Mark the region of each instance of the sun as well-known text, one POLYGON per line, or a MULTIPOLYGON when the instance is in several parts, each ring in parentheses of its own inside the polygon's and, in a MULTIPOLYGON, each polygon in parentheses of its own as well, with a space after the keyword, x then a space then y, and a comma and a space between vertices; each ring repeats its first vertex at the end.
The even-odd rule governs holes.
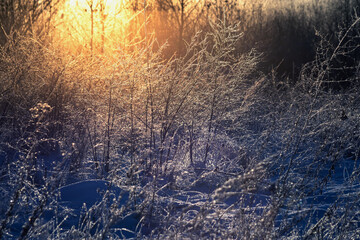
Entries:
POLYGON ((59 10, 57 18, 57 24, 56 31, 57 37, 62 43, 67 50, 78 51, 82 52, 89 51, 92 53, 104 53, 107 51, 118 48, 120 44, 124 45, 129 34, 131 21, 131 12, 125 1, 119 0, 67 0, 59 10))
POLYGON ((68 0, 68 5, 73 8, 79 8, 85 11, 89 11, 89 13, 92 9, 94 12, 102 11, 107 15, 115 15, 125 4, 125 2, 120 0, 72 0, 68 0))

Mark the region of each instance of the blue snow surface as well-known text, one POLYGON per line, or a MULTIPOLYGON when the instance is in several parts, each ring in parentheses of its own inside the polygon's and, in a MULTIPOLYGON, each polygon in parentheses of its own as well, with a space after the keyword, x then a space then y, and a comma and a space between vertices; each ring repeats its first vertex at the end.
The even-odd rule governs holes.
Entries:
MULTIPOLYGON (((348 159, 344 158, 336 161, 334 168, 331 172, 331 176, 327 180, 327 182, 322 189, 317 189, 298 201, 302 209, 294 210, 283 208, 276 220, 276 227, 278 227, 286 218, 290 223, 292 218, 295 218, 305 214, 303 219, 298 222, 297 226, 300 231, 305 231, 309 228, 305 226, 310 223, 310 226, 314 226, 324 217, 326 217, 326 213, 333 210, 333 214, 340 214, 339 217, 343 214, 340 210, 344 209, 347 204, 355 203, 358 199, 360 188, 360 184, 356 181, 352 180, 352 174, 357 172, 360 167, 360 161, 349 158, 348 159)), ((329 174, 329 170, 332 163, 331 162, 323 165, 324 169, 319 171, 319 179, 325 179, 329 174)), ((360 227, 360 223, 356 222, 357 226, 360 227)), ((311 186, 309 186, 309 190, 311 190, 311 186)))
MULTIPOLYGON (((86 216, 95 222, 101 219, 102 211, 109 210, 117 197, 121 196, 117 206, 119 208, 128 204, 129 198, 129 191, 118 188, 120 187, 110 186, 109 181, 99 180, 86 180, 64 186, 59 189, 60 194, 59 201, 59 208, 68 213, 64 216, 59 217, 58 222, 64 221, 63 222, 60 227, 65 231, 73 228, 78 229, 83 227, 82 221, 86 216), (107 200, 103 199, 106 192, 109 194, 107 200), (85 215, 91 213, 89 217, 85 215)), ((116 220, 110 228, 117 231, 120 238, 134 238, 136 233, 137 227, 139 223, 139 217, 135 214, 130 214, 116 220)), ((44 220, 48 221, 56 216, 54 211, 47 211, 44 215, 44 220)), ((94 230, 90 233, 93 233, 98 228, 102 228, 103 226, 100 220, 99 224, 95 224, 94 230)))
MULTIPOLYGON (((109 182, 102 180, 87 180, 85 181, 77 182, 60 188, 60 202, 65 204, 69 207, 75 209, 81 209, 84 203, 87 207, 87 208, 91 207, 96 203, 102 200, 102 195, 109 187, 109 182)), ((119 194, 121 190, 118 188, 114 188, 115 192, 119 194)), ((128 197, 128 193, 126 197, 122 202, 125 204, 128 197)))

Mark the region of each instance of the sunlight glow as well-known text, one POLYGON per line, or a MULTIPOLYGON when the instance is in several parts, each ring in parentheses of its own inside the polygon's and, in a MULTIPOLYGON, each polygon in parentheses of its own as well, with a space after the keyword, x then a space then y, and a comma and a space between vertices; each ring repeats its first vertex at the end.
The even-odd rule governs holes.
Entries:
POLYGON ((125 1, 117 0, 67 0, 60 10, 57 19, 56 36, 68 50, 78 52, 91 51, 91 53, 102 53, 116 49, 122 48, 128 45, 130 30, 129 32, 130 25, 134 25, 134 20, 129 6, 125 1))
POLYGON ((125 5, 124 1, 114 0, 69 0, 68 4, 70 7, 80 9, 85 11, 86 12, 90 12, 92 7, 95 12, 101 11, 103 10, 105 15, 114 17, 117 13, 119 11, 121 11, 121 7, 125 5))

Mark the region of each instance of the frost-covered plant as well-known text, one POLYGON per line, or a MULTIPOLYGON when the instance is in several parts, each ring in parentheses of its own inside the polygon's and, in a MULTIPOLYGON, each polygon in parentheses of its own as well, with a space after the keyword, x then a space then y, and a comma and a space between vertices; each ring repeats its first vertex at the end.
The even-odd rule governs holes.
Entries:
POLYGON ((47 172, 49 164, 45 163, 40 157, 40 146, 53 141, 47 137, 50 125, 47 119, 53 108, 48 103, 38 103, 29 110, 31 116, 30 120, 26 125, 22 126, 20 137, 13 145, 9 144, 8 148, 14 152, 13 156, 13 160, 6 165, 2 165, 7 169, 7 174, 3 176, 3 180, 2 184, 7 183, 3 188, 5 194, 1 208, 2 214, 0 230, 0 238, 6 238, 19 237, 19 239, 24 239, 36 233, 40 216, 43 212, 51 195, 51 191, 56 185, 56 178, 52 174, 47 172))
MULTIPOLYGON (((135 148, 130 158, 135 168, 131 168, 130 176, 136 175, 143 192, 144 201, 141 205, 144 216, 144 231, 152 236, 221 236, 230 219, 224 203, 214 202, 214 190, 231 177, 244 173, 246 169, 256 165, 256 160, 247 154, 248 149, 242 148, 239 139, 243 127, 239 120, 242 114, 252 107, 257 91, 261 88, 264 78, 255 72, 259 56, 254 52, 241 56, 236 56, 234 48, 241 34, 237 32, 237 27, 220 22, 213 24, 213 32, 202 38, 200 34, 190 42, 185 56, 166 63, 149 63, 151 67, 143 75, 133 74, 130 79, 130 112, 135 118, 130 124, 136 132, 135 148), (147 78, 145 88, 136 85, 138 75, 147 78), (224 216, 225 220, 220 217, 216 221, 218 215, 224 216), (214 230, 208 229, 215 223, 214 230)), ((247 206, 250 202, 245 200, 245 195, 238 201, 247 206)), ((259 215, 253 211, 252 216, 259 215)))
MULTIPOLYGON (((358 48, 353 39, 347 40, 348 29, 339 39, 339 44, 333 48, 324 48, 323 41, 319 48, 318 60, 304 67, 300 80, 294 87, 283 83, 279 84, 271 80, 254 82, 247 87, 243 95, 237 95, 236 88, 226 89, 227 84, 216 85, 217 81, 225 84, 231 78, 231 71, 223 75, 215 69, 223 65, 211 65, 214 71, 208 81, 199 81, 202 87, 198 89, 195 105, 203 108, 191 107, 191 113, 200 108, 192 118, 186 117, 184 123, 191 118, 187 154, 189 163, 180 165, 182 170, 176 175, 175 185, 152 186, 151 212, 154 216, 151 221, 158 221, 163 228, 152 227, 150 237, 187 238, 212 238, 223 237, 239 239, 294 238, 358 238, 357 224, 359 224, 356 195, 358 191, 358 158, 359 152, 358 137, 358 85, 354 84, 352 90, 333 90, 328 88, 328 82, 333 80, 332 72, 337 60, 345 57, 352 52, 350 47, 358 48), (222 164, 221 155, 217 155, 212 149, 220 150, 217 144, 225 144, 221 147, 228 150, 232 141, 237 148, 239 156, 230 158, 222 164), (219 104, 227 102, 226 92, 232 92, 233 105, 219 104), (237 161, 237 169, 228 168, 237 161), (191 154, 191 148, 196 150, 191 154)), ((356 19, 351 28, 358 24, 356 19)))
MULTIPOLYGON (((257 68, 260 57, 256 50, 239 56, 234 50, 241 36, 238 26, 219 21, 210 23, 211 31, 205 34, 198 34, 188 43, 184 56, 162 61, 160 52, 152 52, 150 45, 135 52, 122 52, 111 57, 97 56, 61 56, 33 40, 25 39, 12 46, 10 41, 0 57, 2 61, 0 106, 3 111, 0 134, 2 174, 0 191, 5 200, 1 204, 0 237, 68 239, 85 238, 123 238, 128 232, 132 237, 177 239, 190 238, 260 239, 303 238, 358 238, 359 213, 358 209, 359 151, 359 86, 354 83, 351 89, 331 89, 328 82, 334 80, 332 74, 341 59, 352 53, 351 48, 357 48, 356 41, 346 36, 351 29, 340 34, 338 46, 332 47, 323 39, 319 47, 318 58, 304 67, 298 82, 294 85, 260 73, 257 68), (74 204, 77 186, 90 196, 78 205, 74 204), (38 61, 46 59, 48 70, 40 68, 38 61), (93 196, 101 196, 88 205, 84 204, 93 196), (55 156, 45 156, 50 145, 55 156)), ((357 19, 350 28, 354 28, 359 24, 357 19)))
POLYGON ((351 203, 355 202, 351 196, 349 188, 353 188, 352 193, 357 192, 358 152, 358 136, 357 111, 353 104, 358 101, 358 84, 353 84, 353 90, 329 89, 329 82, 337 81, 336 76, 333 72, 338 60, 348 57, 358 46, 354 42, 353 38, 348 39, 347 35, 359 22, 357 18, 352 26, 339 37, 339 43, 334 48, 328 45, 324 46, 324 40, 320 43, 318 58, 313 62, 303 68, 301 78, 296 86, 287 92, 286 102, 283 102, 281 111, 275 116, 277 128, 270 134, 273 136, 271 144, 268 144, 270 154, 264 160, 269 163, 269 173, 275 182, 276 190, 273 196, 279 207, 279 211, 274 228, 275 238, 297 237, 302 238, 356 238, 358 233, 354 230, 358 217, 356 212, 350 210, 351 203), (334 229, 331 224, 339 226, 335 231, 328 231, 324 229, 334 229), (344 219, 352 219, 351 223, 346 224, 344 219))

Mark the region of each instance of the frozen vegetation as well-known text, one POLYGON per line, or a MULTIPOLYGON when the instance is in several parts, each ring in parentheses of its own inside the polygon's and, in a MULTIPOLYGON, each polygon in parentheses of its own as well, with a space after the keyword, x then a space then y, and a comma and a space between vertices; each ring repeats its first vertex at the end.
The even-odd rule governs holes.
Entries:
POLYGON ((355 16, 352 25, 337 34, 335 46, 319 33, 315 60, 307 63, 301 68, 297 81, 281 79, 274 72, 266 74, 258 70, 263 55, 255 50, 240 55, 234 50, 242 36, 238 26, 218 20, 211 23, 211 30, 204 34, 196 34, 187 44, 185 54, 165 60, 160 56, 166 47, 153 51, 150 45, 133 52, 118 52, 106 57, 97 57, 62 55, 60 49, 45 46, 34 38, 10 36, 0 51, 0 239, 294 239, 360 239, 360 108, 359 63, 351 67, 351 75, 338 81, 339 64, 359 53, 359 18, 355 16))

